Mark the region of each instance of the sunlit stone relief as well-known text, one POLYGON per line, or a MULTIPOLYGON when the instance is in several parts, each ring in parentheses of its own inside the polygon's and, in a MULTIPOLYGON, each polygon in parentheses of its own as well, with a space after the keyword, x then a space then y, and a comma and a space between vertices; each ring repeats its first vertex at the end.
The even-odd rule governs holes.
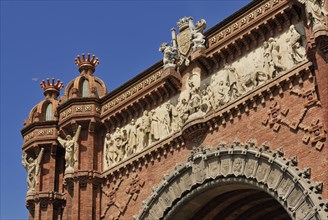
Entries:
MULTIPOLYGON (((120 128, 116 128, 115 132, 106 134, 104 142, 104 170, 105 170, 127 158, 158 142, 172 134, 181 131, 184 125, 193 120, 205 116, 212 111, 216 111, 255 89, 260 86, 282 75, 306 60, 304 31, 302 22, 289 27, 285 32, 274 38, 270 38, 261 46, 232 63, 225 65, 224 68, 216 70, 212 75, 201 81, 200 73, 195 72, 191 72, 187 78, 185 84, 185 89, 181 93, 154 109, 144 111, 142 116, 138 118, 132 119, 130 123, 120 128)), ((164 62, 164 66, 168 67, 167 63, 164 62)))

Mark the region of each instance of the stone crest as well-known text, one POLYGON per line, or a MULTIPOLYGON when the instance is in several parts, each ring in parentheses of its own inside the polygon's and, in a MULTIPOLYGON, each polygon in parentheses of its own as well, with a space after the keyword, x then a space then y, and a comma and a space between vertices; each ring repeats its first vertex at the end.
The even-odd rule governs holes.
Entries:
POLYGON ((191 43, 190 39, 191 35, 191 31, 189 25, 189 21, 193 21, 191 17, 186 18, 186 17, 182 18, 181 18, 179 22, 177 24, 179 28, 180 33, 177 36, 177 42, 179 51, 182 55, 187 56, 189 52, 191 47, 191 43))
POLYGON ((159 50, 163 53, 163 65, 164 69, 171 67, 175 68, 176 66, 180 66, 184 63, 187 67, 190 61, 188 57, 189 57, 191 53, 191 49, 195 51, 205 48, 205 37, 203 34, 203 32, 206 27, 206 22, 204 19, 200 19, 195 25, 192 17, 182 17, 177 24, 179 29, 179 33, 177 36, 175 28, 171 28, 172 42, 172 47, 167 43, 162 43, 159 50))

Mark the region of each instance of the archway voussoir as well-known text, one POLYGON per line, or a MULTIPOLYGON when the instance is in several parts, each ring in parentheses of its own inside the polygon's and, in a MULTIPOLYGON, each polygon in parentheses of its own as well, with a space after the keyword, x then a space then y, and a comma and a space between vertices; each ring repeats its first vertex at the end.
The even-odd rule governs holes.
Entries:
POLYGON ((321 208, 324 203, 316 192, 320 192, 322 188, 320 184, 314 185, 309 179, 308 170, 301 171, 297 166, 297 158, 287 159, 283 157, 283 152, 281 149, 276 152, 270 151, 266 142, 261 148, 257 148, 253 142, 244 144, 236 141, 232 144, 228 145, 222 142, 217 149, 213 148, 193 150, 191 155, 188 160, 184 165, 177 165, 173 173, 165 177, 160 185, 154 189, 154 193, 147 202, 137 219, 158 219, 173 215, 175 211, 182 207, 185 202, 193 200, 193 194, 197 195, 207 189, 209 190, 218 187, 227 186, 230 184, 243 186, 247 188, 260 190, 269 194, 281 205, 291 218, 298 219, 309 219, 311 218, 324 219, 328 211, 321 208))

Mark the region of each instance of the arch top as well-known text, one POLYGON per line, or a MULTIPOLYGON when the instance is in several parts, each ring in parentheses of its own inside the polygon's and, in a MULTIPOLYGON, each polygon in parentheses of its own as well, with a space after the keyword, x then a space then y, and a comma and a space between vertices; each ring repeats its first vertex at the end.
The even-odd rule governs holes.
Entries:
POLYGON ((316 184, 312 184, 310 180, 310 169, 300 170, 297 166, 297 158, 295 157, 289 159, 285 158, 282 148, 275 152, 271 151, 267 143, 262 144, 259 148, 253 140, 246 143, 235 141, 231 144, 221 143, 217 148, 208 148, 200 147, 193 150, 187 161, 183 164, 176 166, 174 172, 165 176, 163 180, 158 186, 153 189, 153 194, 143 204, 143 208, 140 213, 135 219, 165 219, 173 213, 185 202, 190 199, 193 191, 201 188, 204 190, 215 182, 219 185, 224 184, 238 183, 247 184, 260 190, 265 191, 278 201, 291 217, 297 219, 326 219, 328 214, 327 201, 321 200, 322 183, 316 184))

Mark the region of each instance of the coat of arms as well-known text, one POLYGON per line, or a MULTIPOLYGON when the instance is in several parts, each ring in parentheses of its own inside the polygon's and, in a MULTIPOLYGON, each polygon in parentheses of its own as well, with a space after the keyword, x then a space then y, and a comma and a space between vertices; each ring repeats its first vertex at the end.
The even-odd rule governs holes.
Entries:
POLYGON ((174 27, 172 30, 172 47, 167 43, 162 43, 159 49, 164 55, 163 59, 163 63, 164 69, 171 67, 175 68, 177 64, 179 66, 184 63, 187 67, 190 62, 188 58, 190 54, 191 48, 193 52, 194 51, 205 48, 205 36, 203 35, 203 31, 206 27, 206 21, 203 19, 200 20, 194 25, 192 17, 185 17, 180 19, 177 23, 179 29, 179 33, 177 36, 174 27))
POLYGON ((185 29, 177 35, 177 41, 178 49, 181 54, 185 56, 189 53, 191 46, 191 32, 189 28, 187 28, 185 29))

